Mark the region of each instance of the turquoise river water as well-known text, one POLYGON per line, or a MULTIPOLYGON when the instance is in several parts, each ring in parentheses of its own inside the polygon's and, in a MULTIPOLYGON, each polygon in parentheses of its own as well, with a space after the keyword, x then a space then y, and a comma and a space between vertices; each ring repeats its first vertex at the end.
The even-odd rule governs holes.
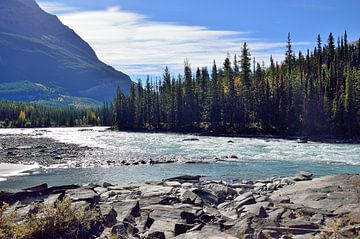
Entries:
POLYGON ((265 179, 274 176, 290 176, 301 170, 310 171, 316 176, 321 176, 342 173, 360 173, 360 145, 350 144, 334 144, 310 142, 306 144, 299 144, 295 141, 273 139, 216 137, 162 133, 135 133, 110 131, 103 127, 97 127, 85 131, 78 128, 57 128, 47 129, 39 135, 39 129, 8 129, 0 130, 0 139, 2 134, 22 134, 28 137, 44 137, 51 138, 64 143, 71 143, 96 148, 87 154, 86 158, 98 160, 115 160, 166 159, 172 159, 178 162, 173 164, 108 167, 67 168, 63 167, 37 168, 27 173, 11 177, 0 183, 0 189, 6 189, 23 188, 43 183, 51 185, 94 183, 101 183, 105 181, 120 184, 158 180, 185 174, 196 175, 202 175, 210 179, 221 179, 230 180, 239 178, 249 180, 265 179), (184 164, 188 160, 200 162, 195 164, 184 164), (197 137, 198 141, 185 141, 183 140, 197 137), (229 139, 235 143, 228 143, 229 139), (232 154, 238 158, 231 158, 232 154))

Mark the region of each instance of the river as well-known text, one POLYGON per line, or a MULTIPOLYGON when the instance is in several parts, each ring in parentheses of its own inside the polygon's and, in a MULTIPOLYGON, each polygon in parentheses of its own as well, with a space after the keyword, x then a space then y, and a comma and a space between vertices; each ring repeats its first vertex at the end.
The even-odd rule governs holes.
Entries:
POLYGON ((140 160, 172 160, 177 162, 170 164, 119 166, 114 167, 108 166, 96 167, 90 166, 83 168, 36 167, 27 172, 13 175, 0 183, 0 189, 9 189, 22 188, 43 183, 51 185, 95 183, 101 183, 105 181, 120 184, 128 184, 132 182, 151 181, 187 174, 196 175, 202 175, 210 179, 221 179, 228 180, 240 178, 246 180, 264 179, 274 176, 287 176, 292 175, 301 170, 310 171, 316 176, 321 176, 340 173, 360 173, 360 145, 352 144, 337 144, 310 142, 306 144, 300 144, 292 140, 250 138, 216 137, 167 133, 138 133, 110 131, 105 127, 95 127, 93 128, 64 128, 36 129, 0 129, 0 140, 3 135, 22 135, 26 137, 41 137, 50 138, 63 143, 80 145, 94 148, 87 153, 86 157, 100 161, 123 160, 130 162, 140 160))

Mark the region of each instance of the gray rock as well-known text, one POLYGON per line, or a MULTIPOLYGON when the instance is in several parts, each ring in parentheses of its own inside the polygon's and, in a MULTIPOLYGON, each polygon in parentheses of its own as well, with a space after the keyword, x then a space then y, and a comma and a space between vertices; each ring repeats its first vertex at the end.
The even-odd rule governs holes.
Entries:
POLYGON ((300 181, 311 180, 313 175, 312 173, 303 171, 298 172, 294 177, 293 180, 296 181, 300 181))
MULTIPOLYGON (((308 234, 298 235, 293 235, 291 239, 316 239, 318 238, 314 236, 314 233, 306 233, 308 234)), ((319 239, 321 238, 319 235, 319 239)))
POLYGON ((206 214, 202 214, 199 218, 199 219, 203 224, 207 224, 213 221, 215 221, 215 216, 206 214))
POLYGON ((203 204, 203 201, 193 192, 189 190, 186 190, 182 195, 181 197, 184 203, 194 204, 194 205, 198 206, 203 204))
POLYGON ((237 195, 237 191, 234 189, 225 185, 220 184, 216 183, 209 183, 204 186, 205 189, 213 194, 219 198, 219 200, 224 201, 225 199, 232 198, 236 195, 237 195))
POLYGON ((250 196, 243 199, 244 200, 238 201, 236 203, 236 210, 237 210, 244 206, 249 205, 257 203, 256 202, 255 198, 252 196, 250 196))
POLYGON ((147 237, 147 239, 166 239, 165 234, 164 232, 156 231, 155 232, 149 233, 147 237))
POLYGON ((72 209, 81 210, 88 210, 91 206, 93 204, 91 204, 86 201, 76 201, 71 203, 71 207, 72 209))
POLYGON ((100 200, 100 196, 90 189, 79 188, 77 189, 67 190, 66 192, 66 196, 68 196, 71 200, 75 202, 78 201, 85 201, 91 204, 95 204, 96 203, 100 200))
POLYGON ((185 142, 188 141, 199 141, 199 139, 197 138, 188 138, 181 140, 185 142))
POLYGON ((311 222, 316 224, 321 225, 324 223, 324 216, 321 214, 314 214, 310 219, 311 222))
POLYGON ((166 197, 162 199, 161 198, 160 202, 158 202, 159 204, 164 205, 172 205, 178 203, 182 202, 181 201, 179 198, 175 197, 166 197))
POLYGON ((13 205, 15 206, 10 208, 5 212, 10 213, 14 210, 16 211, 15 217, 13 219, 16 221, 20 221, 24 219, 28 216, 32 209, 32 206, 30 205, 13 205))
POLYGON ((260 218, 264 218, 268 217, 268 215, 266 211, 262 205, 259 209, 258 213, 256 215, 260 218))
POLYGON ((165 179, 168 181, 177 181, 182 183, 189 182, 199 182, 201 177, 202 176, 194 176, 188 175, 185 175, 176 177, 172 178, 165 179))
POLYGON ((258 202, 262 202, 269 201, 269 197, 267 196, 257 196, 259 197, 255 197, 257 203, 258 202))
POLYGON ((259 182, 252 185, 255 187, 260 188, 266 187, 266 184, 261 182, 259 182))
POLYGON ((163 182, 163 185, 166 186, 177 187, 181 187, 181 183, 177 181, 169 181, 167 180, 163 182))
POLYGON ((201 209, 200 207, 196 207, 192 205, 180 204, 170 206, 166 205, 151 205, 147 207, 142 208, 142 210, 150 212, 150 217, 155 220, 149 231, 149 233, 157 231, 161 231, 165 233, 166 238, 170 238, 174 237, 174 232, 175 224, 182 222, 183 220, 180 215, 184 211, 193 213, 195 214, 197 210, 201 209))
POLYGON ((139 217, 141 216, 140 211, 140 207, 139 202, 138 200, 132 208, 131 206, 130 215, 134 217, 139 217))
POLYGON ((117 224, 112 227, 111 233, 114 235, 119 236, 123 236, 127 238, 127 228, 124 223, 119 223, 117 224))
POLYGON ((280 196, 276 197, 272 197, 271 200, 275 203, 289 203, 291 202, 289 197, 287 196, 280 196))
POLYGON ((196 230, 198 231, 188 231, 187 233, 177 236, 176 239, 237 239, 237 237, 235 237, 228 233, 219 231, 219 227, 215 225, 207 225, 200 230, 202 231, 196 230))
POLYGON ((109 199, 107 198, 112 197, 118 194, 113 190, 109 191, 107 191, 103 193, 100 194, 101 199, 109 199))
POLYGON ((117 222, 117 213, 112 206, 113 205, 105 204, 100 204, 99 207, 100 211, 103 221, 104 226, 110 228, 114 226, 117 222))
POLYGON ((285 212, 285 209, 283 208, 279 208, 275 209, 275 210, 268 213, 269 219, 274 222, 278 227, 279 225, 279 223, 282 217, 285 212))
POLYGON ((142 230, 145 231, 149 230, 153 224, 155 220, 149 216, 147 216, 145 220, 141 223, 139 224, 142 225, 143 225, 142 230))
POLYGON ((44 198, 44 204, 49 205, 54 205, 57 201, 62 199, 64 196, 64 194, 63 193, 59 193, 57 194, 53 194, 49 195, 45 200, 44 198))
POLYGON ((228 232, 229 234, 234 235, 239 238, 243 238, 248 234, 252 234, 254 233, 254 229, 251 226, 251 220, 253 220, 249 217, 246 217, 236 223, 228 232))
POLYGON ((360 175, 337 175, 335 176, 329 176, 320 178, 316 178, 311 181, 306 181, 298 182, 293 185, 280 189, 273 193, 272 198, 288 196, 293 204, 301 206, 303 208, 307 208, 320 209, 325 212, 319 213, 326 215, 338 209, 344 205, 354 205, 358 204, 358 195, 357 191, 359 188, 354 187, 353 181, 360 180, 360 175), (326 198, 321 197, 321 193, 328 192, 331 191, 330 195, 334 195, 326 198), (320 195, 318 196, 312 196, 314 195, 320 195))
POLYGON ((136 226, 136 223, 132 222, 134 221, 125 220, 124 223, 125 226, 128 234, 132 236, 133 236, 137 235, 140 231, 139 230, 136 226))
POLYGON ((196 194, 199 198, 201 198, 204 203, 211 205, 218 205, 219 203, 219 198, 211 193, 205 190, 199 189, 194 189, 192 192, 196 194))
POLYGON ((125 201, 117 202, 113 202, 112 205, 114 209, 117 213, 117 220, 121 222, 125 220, 124 219, 130 215, 132 215, 132 211, 134 210, 134 214, 137 215, 141 214, 139 212, 138 202, 139 203, 137 200, 132 200, 130 201, 125 201), (135 211, 134 209, 135 207, 135 211))
POLYGON ((196 217, 196 215, 195 214, 191 212, 183 211, 180 215, 182 219, 186 221, 187 224, 194 224, 196 217))
POLYGON ((107 188, 115 185, 112 184, 107 182, 104 182, 103 185, 104 188, 107 188))
POLYGON ((181 234, 184 234, 185 233, 194 227, 194 225, 188 224, 183 224, 177 223, 176 225, 175 223, 174 233, 175 237, 181 234))
POLYGON ((98 194, 100 195, 108 191, 108 189, 104 187, 95 187, 93 190, 98 194))
MULTIPOLYGON (((286 227, 271 227, 265 228, 263 229, 270 230, 271 230, 279 232, 281 234, 289 234, 289 233, 293 235, 300 235, 312 233, 320 233, 321 230, 313 228, 309 228, 295 227, 288 227, 284 226, 286 227)), ((305 225, 306 224, 302 225, 305 226, 305 225)))
POLYGON ((268 217, 268 213, 266 212, 265 208, 268 208, 270 204, 269 202, 261 202, 263 203, 259 203, 245 206, 238 210, 239 212, 243 213, 245 212, 250 213, 260 218, 264 218, 268 217))
POLYGON ((252 192, 248 192, 243 194, 242 194, 235 198, 234 201, 237 202, 243 201, 245 199, 251 197, 253 197, 253 193, 252 192))
POLYGON ((236 188, 237 190, 237 188, 246 189, 250 189, 254 188, 254 186, 249 184, 239 183, 232 183, 227 185, 232 188, 236 188))
POLYGON ((139 191, 141 192, 143 197, 152 197, 156 196, 158 197, 172 194, 173 187, 158 185, 144 185, 140 187, 139 186, 139 191))
POLYGON ((279 238, 279 232, 275 230, 261 230, 258 236, 256 237, 259 239, 277 238, 279 238))
POLYGON ((315 224, 310 222, 304 221, 291 220, 283 224, 286 226, 290 228, 295 228, 308 229, 315 230, 319 229, 319 226, 315 224))
POLYGON ((193 183, 183 183, 182 182, 181 187, 185 189, 189 189, 193 187, 193 183))

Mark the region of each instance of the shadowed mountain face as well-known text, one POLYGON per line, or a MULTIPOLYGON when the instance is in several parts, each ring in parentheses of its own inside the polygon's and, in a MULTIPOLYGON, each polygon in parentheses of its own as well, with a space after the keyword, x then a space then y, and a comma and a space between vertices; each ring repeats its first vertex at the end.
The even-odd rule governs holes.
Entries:
MULTIPOLYGON (((72 30, 60 22, 58 18, 43 11, 34 0, 0 0, 0 84, 25 82, 28 86, 30 81, 35 84, 40 84, 50 88, 52 93, 90 98, 100 101, 111 101, 118 85, 124 92, 128 92, 131 80, 127 75, 114 69, 100 61, 91 47, 72 30)), ((33 100, 34 96, 28 90, 26 95, 21 96, 9 94, 0 95, 0 98, 10 99, 33 100)))

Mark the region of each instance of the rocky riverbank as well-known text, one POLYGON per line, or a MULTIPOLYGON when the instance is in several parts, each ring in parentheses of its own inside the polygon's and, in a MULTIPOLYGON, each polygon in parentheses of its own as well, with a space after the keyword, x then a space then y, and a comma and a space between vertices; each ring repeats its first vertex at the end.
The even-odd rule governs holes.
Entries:
POLYGON ((41 138, 31 137, 27 135, 1 135, 0 152, 0 163, 8 163, 17 164, 15 163, 28 164, 37 163, 43 166, 49 166, 55 164, 62 164, 67 163, 70 161, 77 161, 81 162, 85 155, 85 152, 92 149, 88 147, 83 147, 73 144, 67 144, 59 142, 49 138, 41 138))
POLYGON ((204 181, 198 176, 184 176, 168 179, 161 182, 149 182, 137 185, 119 186, 108 183, 101 185, 70 185, 50 188, 45 185, 14 192, 0 192, 0 202, 6 202, 10 204, 8 211, 15 210, 17 220, 21 221, 29 214, 39 213, 33 208, 40 204, 53 204, 58 199, 71 198, 73 207, 82 210, 90 208, 99 212, 101 216, 92 233, 94 237, 105 238, 135 238, 187 238, 191 239, 216 238, 325 238, 333 237, 340 238, 356 238, 360 231, 360 175, 338 175, 312 179, 312 173, 300 172, 295 177, 277 178, 253 182, 249 181, 204 181))

